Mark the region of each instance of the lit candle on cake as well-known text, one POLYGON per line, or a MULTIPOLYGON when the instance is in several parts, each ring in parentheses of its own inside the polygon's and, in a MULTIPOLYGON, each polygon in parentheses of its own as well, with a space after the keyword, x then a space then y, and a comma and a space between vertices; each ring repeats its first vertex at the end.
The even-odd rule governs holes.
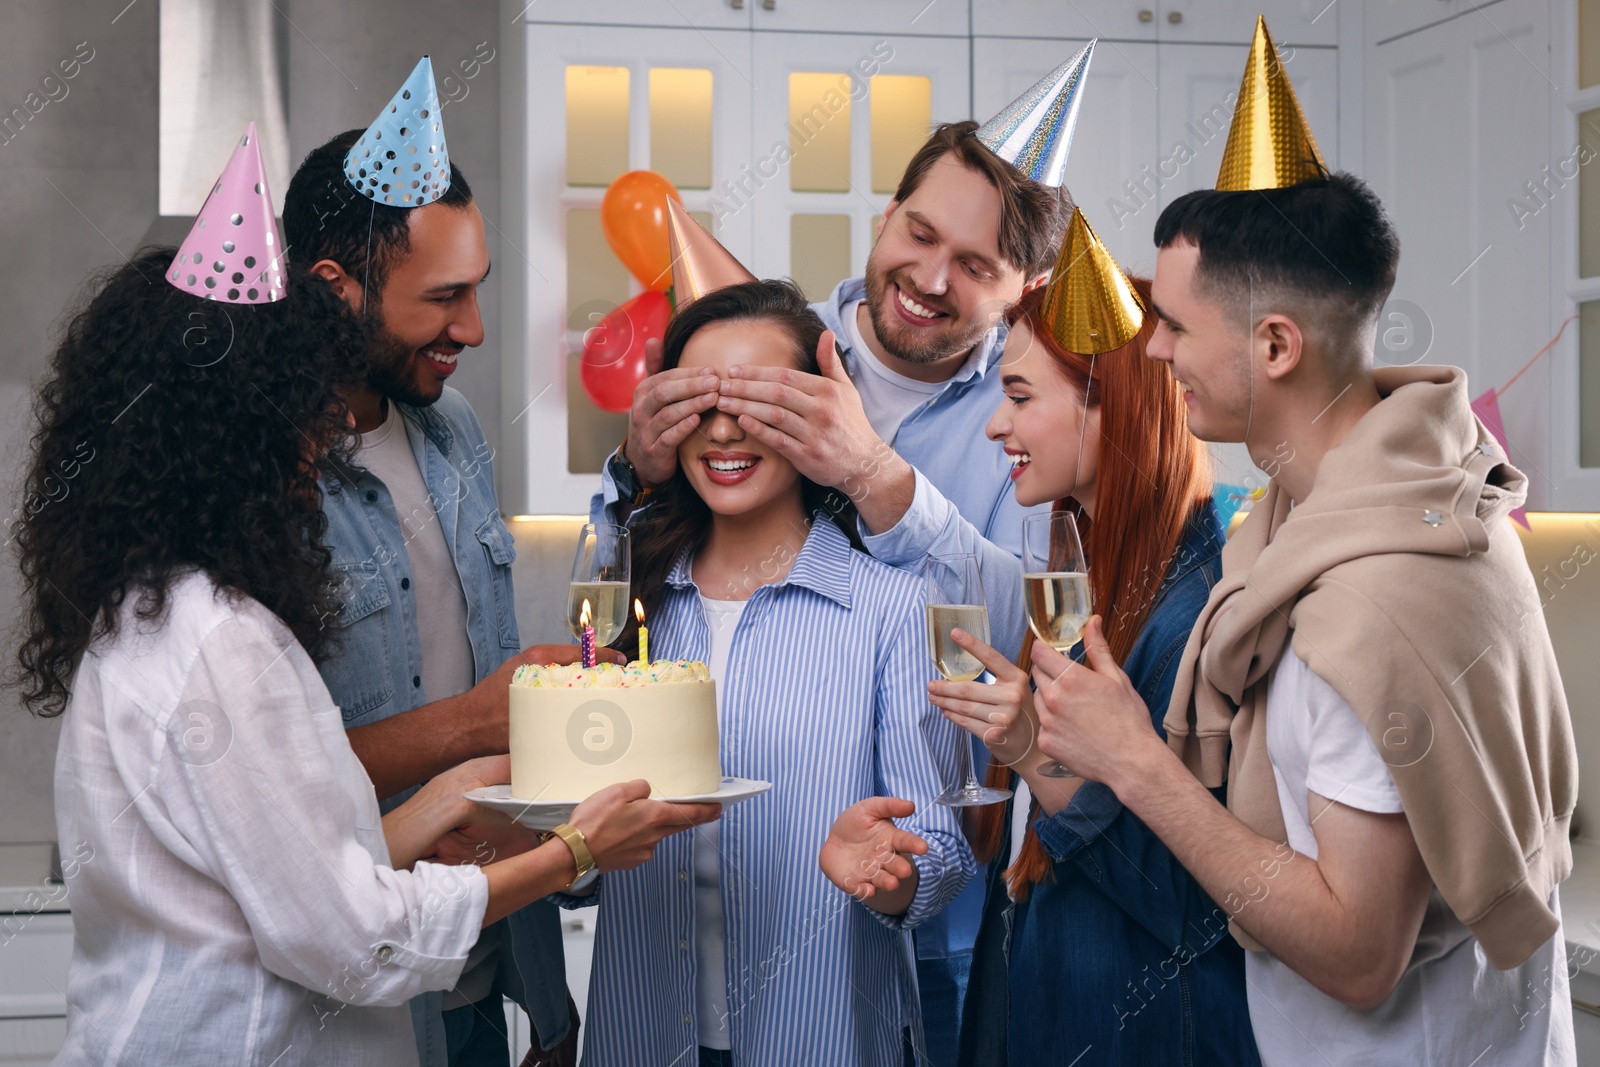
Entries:
POLYGON ((648 641, 648 631, 644 623, 644 611, 641 600, 635 598, 635 613, 639 624, 638 631, 638 662, 642 665, 649 664, 648 641))
POLYGON ((591 622, 592 614, 589 600, 584 599, 580 615, 581 635, 580 645, 582 661, 582 666, 586 669, 593 669, 596 663, 595 640, 595 633, 591 622))

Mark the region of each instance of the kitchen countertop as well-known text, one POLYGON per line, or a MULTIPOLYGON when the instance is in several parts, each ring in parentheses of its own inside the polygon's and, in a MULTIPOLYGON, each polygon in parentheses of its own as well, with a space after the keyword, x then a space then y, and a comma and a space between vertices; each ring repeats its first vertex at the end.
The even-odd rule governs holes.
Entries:
POLYGON ((49 842, 0 844, 0 913, 27 912, 66 912, 70 910, 65 885, 48 881, 51 869, 52 846, 49 842))

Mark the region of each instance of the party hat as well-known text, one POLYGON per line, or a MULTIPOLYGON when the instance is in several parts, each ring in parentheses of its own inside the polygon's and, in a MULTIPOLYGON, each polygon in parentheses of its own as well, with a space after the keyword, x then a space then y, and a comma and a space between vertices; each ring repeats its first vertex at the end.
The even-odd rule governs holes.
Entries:
POLYGON ((1281 188, 1326 175, 1328 170, 1313 138, 1263 18, 1259 15, 1215 189, 1230 191, 1281 188))
POLYGON ((1082 50, 1047 75, 978 129, 974 135, 999 158, 1013 165, 1027 177, 1046 186, 1059 187, 1063 184, 1065 167, 1078 115, 1082 87, 1096 42, 1092 39, 1082 50))
POLYGON ((1081 355, 1101 354, 1122 347, 1140 331, 1146 310, 1144 303, 1079 209, 1075 209, 1068 226, 1067 235, 1043 299, 1039 314, 1058 344, 1066 351, 1081 355))
POLYGON ((451 184, 451 168, 440 117, 440 104, 429 57, 424 54, 400 90, 345 156, 344 167, 348 182, 361 193, 377 203, 406 208, 423 206, 443 196, 451 184))
POLYGON ((195 222, 168 269, 167 278, 176 287, 205 298, 235 304, 271 303, 285 296, 285 263, 283 237, 273 210, 255 127, 251 122, 200 211, 195 222))
POLYGON ((758 280, 736 258, 693 218, 677 200, 667 196, 668 224, 675 304, 679 307, 712 291, 732 285, 758 280))

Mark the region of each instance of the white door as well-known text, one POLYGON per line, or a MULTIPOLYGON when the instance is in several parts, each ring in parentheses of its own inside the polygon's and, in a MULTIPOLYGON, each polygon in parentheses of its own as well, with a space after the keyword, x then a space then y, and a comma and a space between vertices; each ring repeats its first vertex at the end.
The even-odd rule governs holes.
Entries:
POLYGON ((712 221, 706 211, 717 185, 746 165, 750 155, 751 37, 749 31, 707 31, 529 23, 525 28, 519 98, 507 99, 505 122, 527 131, 524 156, 506 161, 507 241, 519 253, 500 257, 509 274, 504 336, 526 339, 527 352, 505 355, 502 425, 521 448, 500 460, 503 506, 512 513, 586 513, 603 459, 622 439, 627 415, 601 412, 581 389, 576 370, 584 332, 614 307, 641 290, 603 240, 599 209, 607 185, 625 170, 654 169, 674 181, 686 207, 700 215, 736 256, 749 257, 753 243, 748 213, 712 221))
POLYGON ((752 10, 752 27, 756 30, 868 33, 892 35, 928 35, 966 37, 969 32, 968 0, 871 0, 865 4, 858 0, 744 0, 752 10))
MULTIPOLYGON (((1367 49, 1366 177, 1385 202, 1401 238, 1402 252, 1394 305, 1432 335, 1429 351, 1408 353, 1407 362, 1451 363, 1467 369, 1472 395, 1499 388, 1555 333, 1551 310, 1551 211, 1528 194, 1525 182, 1543 182, 1552 159, 1548 121, 1551 87, 1547 9, 1542 0, 1506 0, 1487 9, 1367 49), (1538 208, 1530 213, 1512 210, 1513 199, 1538 208)), ((1500 400, 1514 461, 1530 476, 1530 505, 1546 508, 1551 497, 1549 422, 1552 359, 1537 365, 1500 400)), ((1548 185, 1547 197, 1577 198, 1576 184, 1548 185)))
POLYGON ((1002 0, 972 0, 972 31, 975 35, 1035 39, 1043 37, 1064 38, 1109 38, 1121 41, 1153 41, 1157 40, 1159 3, 1154 0, 1002 0))
MULTIPOLYGON (((1249 42, 1253 35, 1257 15, 1264 16, 1274 41, 1279 44, 1310 44, 1332 46, 1338 45, 1339 0, 1162 0, 1158 22, 1160 38, 1163 42, 1197 43, 1249 42)), ((1388 7, 1395 0, 1382 0, 1376 7, 1388 7)), ((1440 0, 1425 0, 1435 7, 1443 6, 1440 0)))
MULTIPOLYGON (((1144 211, 1133 206, 1128 187, 1144 181, 1145 170, 1158 162, 1158 45, 1103 40, 1097 47, 1088 74, 1066 174, 1067 187, 1098 234, 1124 268, 1146 274, 1153 268, 1154 252, 1150 238, 1158 208, 1152 194, 1144 211)), ((1084 40, 1040 39, 1027 41, 979 37, 973 41, 974 115, 981 121, 994 114, 1083 46, 1084 40)))
POLYGON ((969 114, 968 41, 930 37, 755 32, 754 36, 752 167, 742 168, 734 191, 713 210, 753 219, 754 250, 747 264, 760 277, 793 276, 813 301, 824 298, 838 280, 861 273, 874 237, 876 221, 889 202, 909 158, 926 139, 931 125, 965 119, 969 114))
MULTIPOLYGON (((1249 49, 1248 38, 1239 45, 1161 45, 1160 57, 1161 77, 1159 199, 1162 207, 1185 192, 1214 187, 1249 49)), ((1338 166, 1338 65, 1336 49, 1280 46, 1280 56, 1321 153, 1331 169, 1338 166)))
POLYGON ((502 0, 502 8, 508 7, 517 17, 511 21, 600 25, 626 25, 705 30, 710 29, 749 29, 751 0, 591 0, 502 0))

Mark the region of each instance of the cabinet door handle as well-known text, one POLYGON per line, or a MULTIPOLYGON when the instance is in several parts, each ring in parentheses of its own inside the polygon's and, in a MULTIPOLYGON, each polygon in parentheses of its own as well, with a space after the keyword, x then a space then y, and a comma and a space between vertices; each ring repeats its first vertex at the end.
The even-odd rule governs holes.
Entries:
POLYGON ((731 8, 735 10, 743 10, 745 5, 744 0, 729 0, 731 8))
POLYGON ((1149 9, 1140 9, 1137 16, 1140 23, 1149 23, 1154 21, 1154 12, 1149 9))
POLYGON ((776 0, 763 0, 763 9, 767 11, 773 11, 776 7, 776 0))
POLYGON ((1167 21, 1174 25, 1181 24, 1183 20, 1183 12, 1174 10, 1167 13, 1167 21))

